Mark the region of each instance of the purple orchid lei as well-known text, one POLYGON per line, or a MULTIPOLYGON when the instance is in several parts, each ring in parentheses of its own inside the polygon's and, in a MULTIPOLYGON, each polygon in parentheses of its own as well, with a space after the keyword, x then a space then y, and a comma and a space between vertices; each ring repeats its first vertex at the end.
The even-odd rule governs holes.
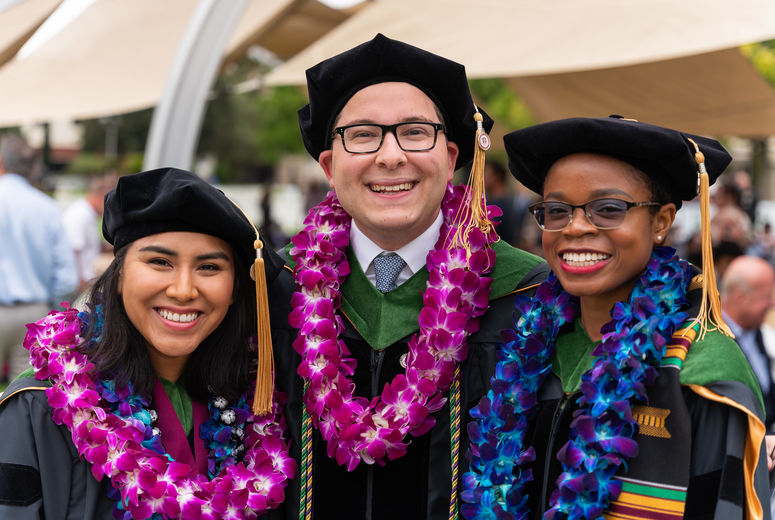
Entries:
MULTIPOLYGON (((603 337, 592 353, 595 358, 592 368, 582 376, 578 403, 580 408, 574 415, 568 441, 557 454, 563 468, 544 518, 551 520, 566 519, 598 519, 621 491, 621 482, 613 478, 618 469, 638 453, 637 441, 632 440, 638 425, 631 412, 631 403, 645 401, 647 387, 653 384, 668 340, 688 316, 681 310, 687 303, 685 296, 693 274, 689 265, 675 256, 672 248, 660 247, 655 250, 644 273, 640 276, 627 303, 618 302, 611 311, 612 319, 601 330, 603 337)), ((555 274, 538 287, 535 298, 518 297, 516 307, 520 315, 513 330, 506 331, 489 392, 471 412, 474 421, 469 424, 471 469, 464 477, 462 515, 468 519, 527 519, 530 515, 528 496, 523 487, 533 479, 529 465, 536 457, 533 446, 525 446, 526 429, 537 410, 537 393, 550 369, 555 342, 561 327, 578 316, 578 301, 564 291, 555 274)))
MULTIPOLYGON (((444 220, 436 246, 427 256, 429 279, 423 298, 424 306, 419 315, 420 330, 410 339, 405 371, 387 384, 379 397, 372 400, 354 395, 354 384, 350 378, 356 365, 340 335, 344 328, 342 318, 337 313, 341 300, 340 286, 350 271, 345 251, 348 246, 351 220, 332 191, 306 218, 304 230, 292 238, 291 254, 296 263, 295 274, 297 289, 293 296, 289 323, 300 331, 292 346, 303 357, 297 372, 309 384, 303 400, 314 424, 327 442, 327 455, 351 471, 361 462, 383 464, 406 454, 406 434, 419 436, 430 430, 436 421, 431 414, 443 406, 445 399, 442 394, 453 382, 455 364, 467 359, 467 337, 479 329, 479 318, 487 309, 491 279, 485 276, 494 266, 495 255, 489 246, 499 239, 494 232, 486 234, 475 227, 469 234, 470 250, 452 246, 455 219, 468 198, 467 188, 448 185, 441 207, 444 220)), ((488 208, 492 215, 498 209, 488 208)))
POLYGON ((30 326, 23 346, 29 350, 36 379, 51 381, 52 387, 46 390, 54 422, 68 428, 78 452, 91 466, 92 474, 98 481, 107 476, 120 504, 115 513, 126 519, 171 518, 204 520, 253 518, 283 502, 286 482, 293 477, 296 467, 284 438, 284 423, 279 402, 275 401, 273 413, 259 417, 253 416, 248 406, 241 441, 247 448, 242 463, 236 463, 223 453, 214 455, 223 467, 219 475, 211 480, 184 464, 171 460, 152 431, 146 401, 127 388, 116 389, 111 381, 96 379, 94 364, 74 347, 83 343, 84 325, 74 308, 52 313, 30 326))

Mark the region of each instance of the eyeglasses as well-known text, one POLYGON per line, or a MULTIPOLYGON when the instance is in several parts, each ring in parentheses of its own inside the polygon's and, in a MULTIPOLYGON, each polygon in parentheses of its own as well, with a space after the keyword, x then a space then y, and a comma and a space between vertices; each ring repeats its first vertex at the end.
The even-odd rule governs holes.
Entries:
POLYGON ((561 231, 571 222, 576 208, 582 208, 588 221, 598 229, 604 230, 614 228, 620 225, 625 218, 627 213, 631 208, 638 207, 662 206, 655 202, 632 202, 611 198, 603 198, 590 201, 581 205, 574 205, 557 201, 547 201, 539 202, 529 206, 529 210, 539 226, 546 231, 561 231))
POLYGON ((345 150, 350 153, 359 154, 375 153, 379 150, 387 133, 393 133, 400 148, 408 152, 417 152, 430 150, 435 147, 438 132, 445 130, 443 125, 439 123, 423 122, 414 121, 399 123, 391 125, 367 124, 356 124, 334 128, 333 136, 340 135, 345 150))

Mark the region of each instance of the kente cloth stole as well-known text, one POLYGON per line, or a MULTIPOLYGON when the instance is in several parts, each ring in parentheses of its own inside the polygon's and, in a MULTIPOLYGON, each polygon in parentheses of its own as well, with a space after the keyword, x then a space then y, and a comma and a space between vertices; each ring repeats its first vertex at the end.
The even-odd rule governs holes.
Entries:
POLYGON ((695 328, 683 328, 676 331, 668 344, 654 385, 648 389, 648 405, 637 405, 632 407, 633 416, 639 422, 639 431, 634 438, 638 443, 639 454, 628 462, 627 472, 622 466, 616 478, 622 481, 622 490, 617 500, 612 500, 608 509, 603 515, 606 520, 679 520, 683 518, 690 475, 691 441, 691 419, 683 397, 679 375, 689 347, 698 332, 695 328))

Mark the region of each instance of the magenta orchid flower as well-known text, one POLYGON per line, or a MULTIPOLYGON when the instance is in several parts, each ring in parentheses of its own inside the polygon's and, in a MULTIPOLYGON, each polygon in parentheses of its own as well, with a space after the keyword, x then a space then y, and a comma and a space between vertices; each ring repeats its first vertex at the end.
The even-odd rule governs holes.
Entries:
MULTIPOLYGON (((494 232, 485 234, 475 227, 468 232, 468 247, 453 246, 455 219, 471 197, 466 188, 448 186, 442 205, 444 220, 436 247, 427 257, 429 278, 419 319, 420 331, 410 339, 405 372, 386 385, 382 395, 370 402, 354 394, 354 385, 350 379, 356 364, 339 337, 345 328, 337 312, 341 299, 340 286, 350 271, 344 250, 348 245, 351 220, 332 191, 306 218, 304 229, 292 239, 291 255, 296 262, 295 275, 297 290, 293 296, 289 323, 300 331, 292 346, 303 358, 296 372, 309 383, 303 400, 312 421, 326 441, 328 455, 352 471, 359 463, 378 464, 403 456, 406 451, 405 435, 422 435, 434 425, 432 413, 440 409, 445 401, 442 394, 452 383, 455 365, 467 358, 467 337, 478 329, 478 318, 487 310, 491 280, 486 277, 494 265, 495 256, 490 247, 498 238, 494 232)), ((488 214, 495 214, 497 210, 489 209, 488 214)))
MULTIPOLYGON (((280 409, 279 397, 275 396, 273 412, 259 418, 240 410, 239 420, 247 424, 246 441, 247 452, 242 463, 229 465, 225 472, 211 481, 193 471, 188 465, 176 462, 143 446, 146 434, 145 425, 137 419, 120 417, 103 409, 104 401, 95 381, 94 367, 87 357, 74 349, 82 340, 80 336, 81 324, 76 310, 69 310, 50 314, 28 328, 29 332, 24 344, 29 351, 37 379, 50 379, 52 385, 46 392, 54 422, 68 426, 78 453, 90 464, 93 475, 98 481, 107 476, 115 489, 119 490, 122 509, 137 520, 148 519, 155 514, 188 520, 213 519, 252 519, 282 502, 287 481, 295 475, 296 465, 288 453, 288 447, 284 437, 285 425, 280 409)), ((114 401, 134 398, 122 388, 108 396, 114 401)))

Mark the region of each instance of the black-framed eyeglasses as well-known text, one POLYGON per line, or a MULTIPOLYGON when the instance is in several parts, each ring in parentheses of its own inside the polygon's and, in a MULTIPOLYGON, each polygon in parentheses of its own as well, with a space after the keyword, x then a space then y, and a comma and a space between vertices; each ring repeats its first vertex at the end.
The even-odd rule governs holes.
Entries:
POLYGON ((612 229, 620 225, 624 220, 628 211, 636 207, 649 207, 662 206, 655 202, 633 202, 612 198, 602 198, 590 201, 580 205, 574 205, 558 201, 542 201, 528 207, 539 227, 546 231, 561 231, 570 223, 577 208, 582 208, 587 219, 592 225, 601 230, 612 229))
POLYGON ((399 146, 403 151, 412 152, 428 151, 434 148, 437 140, 438 131, 445 131, 444 124, 418 121, 411 121, 390 125, 368 124, 355 124, 334 128, 333 135, 340 135, 345 150, 350 153, 359 154, 375 153, 380 149, 386 133, 393 133, 399 146))

